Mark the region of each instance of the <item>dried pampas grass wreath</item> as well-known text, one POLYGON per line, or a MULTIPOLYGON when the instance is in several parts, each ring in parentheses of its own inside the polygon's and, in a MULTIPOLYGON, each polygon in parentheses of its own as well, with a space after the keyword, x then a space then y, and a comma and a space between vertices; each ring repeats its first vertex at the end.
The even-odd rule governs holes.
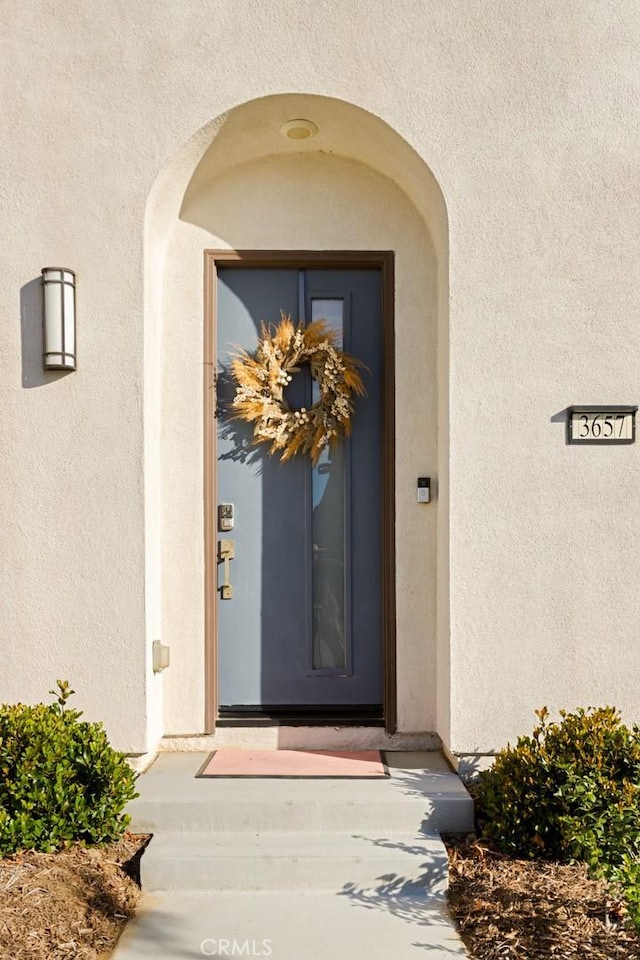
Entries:
POLYGON ((325 447, 332 446, 351 434, 354 396, 364 396, 366 391, 359 371, 364 364, 339 348, 336 335, 328 326, 325 320, 317 320, 307 325, 293 323, 290 316, 281 312, 281 320, 274 329, 262 325, 257 347, 253 352, 243 351, 233 359, 231 367, 237 390, 232 403, 236 417, 253 425, 255 443, 268 443, 270 455, 279 453, 282 462, 299 455, 308 454, 315 465, 325 447), (320 397, 309 409, 292 410, 283 393, 294 376, 306 363, 309 367, 311 375, 318 385, 320 397))

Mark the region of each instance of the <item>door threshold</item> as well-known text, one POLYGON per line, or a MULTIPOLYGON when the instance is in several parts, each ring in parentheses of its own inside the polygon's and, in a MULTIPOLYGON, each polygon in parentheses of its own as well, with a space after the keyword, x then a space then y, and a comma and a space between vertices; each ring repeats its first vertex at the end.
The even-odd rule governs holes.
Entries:
POLYGON ((220 727, 249 726, 365 726, 385 727, 382 706, 378 704, 364 704, 353 707, 320 704, 308 705, 296 705, 283 706, 275 705, 236 705, 220 707, 216 726, 220 727))
POLYGON ((385 727, 385 721, 381 718, 367 718, 337 715, 332 717, 324 716, 302 716, 298 715, 290 716, 246 716, 220 716, 215 723, 218 728, 249 727, 316 727, 320 726, 343 727, 385 727))

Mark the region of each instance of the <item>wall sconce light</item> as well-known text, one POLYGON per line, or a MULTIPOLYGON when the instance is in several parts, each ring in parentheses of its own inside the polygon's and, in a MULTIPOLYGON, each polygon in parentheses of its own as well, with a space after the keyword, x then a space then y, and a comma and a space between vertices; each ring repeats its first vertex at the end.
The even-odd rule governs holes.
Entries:
POLYGON ((47 267, 42 270, 43 306, 43 361, 44 369, 61 370, 76 370, 75 323, 75 273, 67 268, 47 267))

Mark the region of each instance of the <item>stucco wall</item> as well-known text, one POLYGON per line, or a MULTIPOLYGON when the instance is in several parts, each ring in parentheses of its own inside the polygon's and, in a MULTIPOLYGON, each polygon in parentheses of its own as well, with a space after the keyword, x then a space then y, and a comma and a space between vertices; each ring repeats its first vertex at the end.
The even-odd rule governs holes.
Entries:
MULTIPOLYGON (((489 750, 530 724, 533 707, 613 702, 639 720, 637 642, 640 511, 637 500, 638 447, 567 448, 557 414, 571 403, 636 403, 640 235, 637 229, 638 166, 639 22, 633 0, 438 2, 431 0, 329 2, 321 5, 303 0, 113 4, 6 0, 0 54, 0 159, 3 269, 0 273, 0 365, 2 586, 0 698, 35 699, 45 695, 56 675, 69 676, 88 715, 104 717, 118 745, 141 750, 160 733, 161 685, 149 677, 149 645, 171 610, 158 559, 165 537, 161 488, 155 483, 162 461, 162 424, 157 417, 160 384, 148 372, 163 349, 163 330, 143 330, 143 315, 157 314, 164 294, 144 289, 144 279, 165 285, 144 257, 145 210, 152 187, 177 151, 212 120, 246 101, 288 91, 329 96, 358 105, 388 123, 431 168, 446 201, 450 224, 449 401, 450 530, 440 523, 440 611, 451 605, 439 635, 438 727, 456 751, 489 750), (35 277, 49 263, 78 271, 78 372, 67 376, 40 373, 35 277)), ((416 202, 398 170, 393 177, 416 202)))

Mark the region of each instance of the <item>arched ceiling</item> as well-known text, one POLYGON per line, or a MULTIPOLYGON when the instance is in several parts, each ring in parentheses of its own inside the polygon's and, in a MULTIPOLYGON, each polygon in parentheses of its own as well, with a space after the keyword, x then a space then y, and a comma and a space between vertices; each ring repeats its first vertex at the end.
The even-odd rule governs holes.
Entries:
POLYGON ((243 103, 198 132, 195 148, 200 154, 183 194, 180 209, 187 219, 190 202, 213 180, 233 167, 268 156, 297 153, 320 153, 345 157, 364 164, 391 179, 407 194, 423 217, 437 249, 447 250, 447 219, 445 202, 438 184, 426 163, 400 135, 382 120, 352 104, 331 98, 298 94, 281 94, 243 103), (295 118, 311 120, 318 127, 318 134, 307 140, 290 140, 280 131, 284 123, 295 118))

